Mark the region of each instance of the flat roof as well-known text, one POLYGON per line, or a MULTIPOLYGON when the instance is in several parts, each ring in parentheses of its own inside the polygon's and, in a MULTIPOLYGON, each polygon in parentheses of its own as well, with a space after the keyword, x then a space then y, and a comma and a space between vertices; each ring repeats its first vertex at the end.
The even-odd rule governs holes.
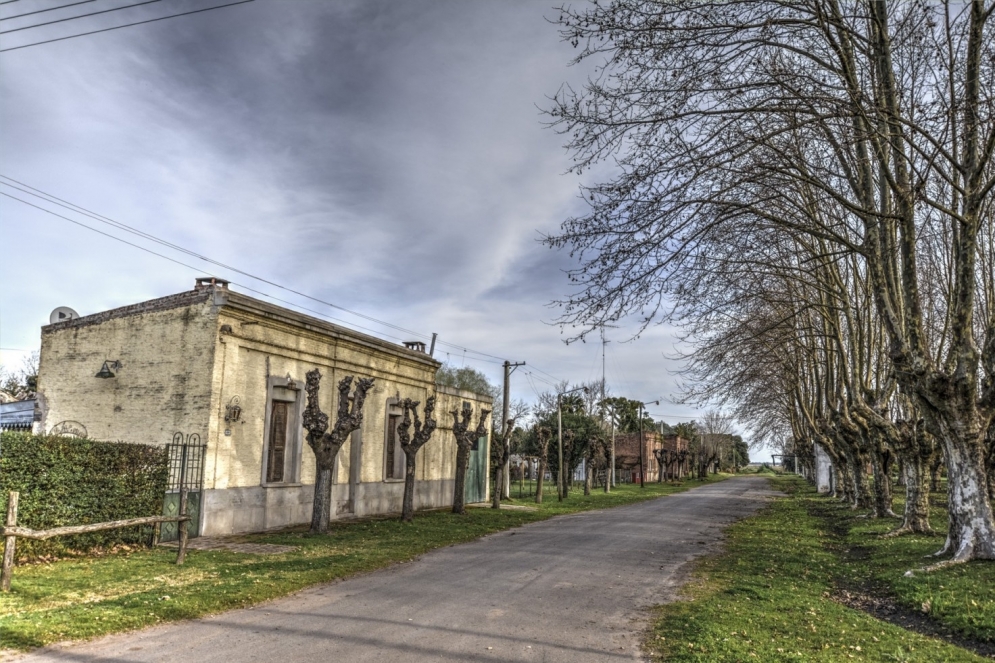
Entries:
POLYGON ((42 333, 50 333, 66 329, 85 327, 99 324, 114 319, 179 308, 212 301, 217 306, 244 311, 251 314, 270 318, 336 338, 370 346, 378 350, 427 364, 437 368, 442 363, 423 352, 409 349, 401 345, 367 334, 246 295, 229 289, 225 280, 214 283, 204 283, 205 279, 198 279, 194 289, 134 304, 108 310, 43 326, 42 333))

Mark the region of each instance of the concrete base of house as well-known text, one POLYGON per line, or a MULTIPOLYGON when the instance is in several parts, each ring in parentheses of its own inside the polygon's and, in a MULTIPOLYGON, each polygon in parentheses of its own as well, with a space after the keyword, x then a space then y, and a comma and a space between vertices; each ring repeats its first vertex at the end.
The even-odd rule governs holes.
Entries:
MULTIPOLYGON (((206 536, 220 536, 263 531, 310 523, 312 512, 314 484, 300 484, 281 486, 260 486, 204 491, 201 535, 206 536)), ((357 483, 350 500, 350 484, 334 484, 332 490, 332 520, 401 513, 404 484, 399 482, 357 483)), ((416 482, 415 503, 417 509, 443 508, 452 504, 454 479, 416 482)))

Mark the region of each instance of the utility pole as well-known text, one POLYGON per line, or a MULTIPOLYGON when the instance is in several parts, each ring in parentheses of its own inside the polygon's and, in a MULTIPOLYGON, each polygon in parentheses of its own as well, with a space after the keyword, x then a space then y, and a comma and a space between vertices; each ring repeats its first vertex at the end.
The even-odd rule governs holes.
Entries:
POLYGON ((644 476, 645 472, 644 471, 645 464, 643 456, 644 456, 645 444, 643 428, 643 403, 640 402, 638 411, 639 415, 639 453, 640 475, 640 487, 645 488, 644 476))
MULTIPOLYGON (((512 363, 505 359, 503 366, 504 366, 503 396, 502 433, 502 441, 506 448, 510 445, 509 418, 510 396, 510 378, 511 374, 515 368, 525 365, 525 361, 512 363)), ((501 472, 503 475, 502 485, 494 487, 502 492, 501 499, 510 499, 510 456, 505 459, 501 472)))
POLYGON ((581 386, 568 391, 557 394, 558 440, 558 501, 563 501, 565 492, 563 447, 562 440, 562 396, 582 390, 587 393, 589 388, 581 386))

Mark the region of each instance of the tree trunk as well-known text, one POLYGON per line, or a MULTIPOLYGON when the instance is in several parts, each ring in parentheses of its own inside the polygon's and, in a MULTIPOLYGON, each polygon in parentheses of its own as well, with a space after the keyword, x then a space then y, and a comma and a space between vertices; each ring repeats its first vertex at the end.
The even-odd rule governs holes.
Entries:
POLYGON ((844 452, 848 462, 848 467, 852 484, 851 499, 851 507, 854 509, 871 509, 873 506, 873 500, 871 495, 871 491, 868 485, 865 466, 860 455, 852 450, 848 449, 844 452))
POLYGON ((412 522, 415 509, 414 500, 416 465, 416 454, 408 454, 405 450, 405 480, 402 507, 402 522, 412 522))
POLYGON ((504 467, 504 463, 498 463, 495 469, 495 475, 494 488, 492 491, 491 500, 492 502, 491 509, 499 509, 504 485, 504 475, 503 471, 504 467))
POLYGON ((889 517, 898 517, 893 510, 893 498, 891 480, 886 467, 886 460, 880 450, 875 450, 871 453, 874 476, 874 517, 878 518, 889 517))
POLYGON ((585 472, 584 495, 587 496, 591 494, 591 490, 593 481, 593 463, 589 462, 585 462, 585 472))
POLYGON ((938 454, 937 457, 930 466, 930 492, 940 492, 943 461, 942 456, 938 454))
POLYGON ((902 525, 895 533, 933 533, 929 520, 929 473, 926 463, 920 458, 904 458, 902 463, 906 497, 905 511, 902 525))
MULTIPOLYGON (((842 462, 838 465, 838 486, 842 491, 838 496, 840 500, 853 506, 856 502, 854 490, 854 482, 852 476, 852 468, 849 462, 842 462)), ((847 459, 843 458, 844 461, 847 459)))
POLYGON ((331 481, 332 473, 331 469, 319 469, 316 473, 316 480, 314 490, 314 501, 312 513, 311 532, 324 534, 327 530, 330 516, 331 491, 332 483, 331 481))
POLYGON ((465 515, 466 511, 465 506, 465 489, 466 475, 470 458, 470 449, 462 445, 458 445, 456 457, 453 503, 452 508, 452 513, 461 515, 465 515))
POLYGON ((546 470, 547 460, 544 454, 540 458, 538 464, 538 468, 536 480, 536 485, 535 504, 541 504, 543 499, 543 483, 546 470))
POLYGON ((982 559, 995 560, 995 522, 986 489, 982 440, 979 434, 966 432, 962 435, 947 435, 942 437, 946 455, 948 490, 949 527, 947 540, 942 550, 936 554, 953 553, 953 561, 964 561, 972 559, 982 559))

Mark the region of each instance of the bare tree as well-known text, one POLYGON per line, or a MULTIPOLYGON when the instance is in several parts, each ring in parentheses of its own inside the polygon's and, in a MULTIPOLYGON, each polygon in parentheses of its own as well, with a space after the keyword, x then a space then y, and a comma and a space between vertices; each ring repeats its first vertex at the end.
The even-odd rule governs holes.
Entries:
POLYGON ((402 507, 402 522, 412 522, 415 509, 414 500, 417 452, 430 440, 438 422, 433 418, 436 396, 427 397, 424 410, 425 418, 424 424, 419 417, 417 409, 420 403, 406 398, 400 403, 403 410, 403 416, 397 427, 397 434, 400 445, 405 454, 405 480, 402 507), (414 436, 410 435, 413 416, 414 436))
POLYGON ((307 402, 303 415, 303 425, 307 433, 307 442, 315 454, 316 474, 311 529, 312 533, 326 533, 330 515, 332 472, 338 452, 352 433, 361 427, 363 419, 362 411, 367 393, 374 383, 374 378, 359 378, 351 398, 349 392, 354 376, 345 376, 338 384, 339 401, 335 424, 331 432, 327 432, 329 420, 328 415, 322 412, 318 403, 318 397, 321 372, 316 368, 307 373, 305 387, 307 402))
POLYGON ((475 441, 479 440, 485 436, 487 431, 486 421, 491 411, 484 409, 480 409, 478 423, 475 429, 470 429, 473 409, 469 402, 464 401, 461 410, 451 410, 454 422, 453 431, 457 446, 454 489, 452 512, 456 514, 465 515, 465 484, 471 449, 475 441))
MULTIPOLYGON (((888 490, 872 495, 862 471, 869 460, 884 490, 894 424, 890 380, 911 397, 927 431, 943 446, 948 471, 949 525, 945 549, 953 562, 995 558, 995 521, 986 495, 985 436, 995 415, 995 316, 991 203, 995 180, 995 43, 992 33, 993 1, 968 0, 962 4, 808 1, 794 3, 680 0, 652 3, 620 0, 578 9, 564 6, 559 20, 563 37, 581 49, 577 61, 595 57, 605 65, 580 94, 564 88, 550 111, 553 125, 567 135, 578 172, 615 158, 620 175, 585 192, 592 212, 566 222, 549 243, 585 257, 571 276, 581 287, 564 305, 564 322, 592 331, 627 314, 645 312, 646 324, 660 316, 681 322, 704 307, 689 303, 695 280, 717 273, 747 281, 776 275, 781 282, 766 291, 800 302, 795 283, 823 310, 809 316, 795 306, 791 316, 797 342, 775 358, 810 371, 792 388, 771 396, 796 401, 793 416, 770 414, 764 425, 834 447, 856 503, 888 514, 888 490), (847 284, 862 288, 855 307, 822 290, 835 262, 847 263, 847 284), (778 254, 775 274, 739 251, 749 239, 778 254), (803 261, 786 251, 800 244, 807 248, 803 261), (864 294, 873 305, 873 318, 863 306, 864 294), (860 357, 869 348, 883 359, 860 357)), ((783 307, 770 299, 762 309, 747 311, 760 328, 781 325, 783 307)), ((719 291, 713 301, 715 314, 730 315, 731 291, 719 291)), ((781 386, 791 386, 791 375, 766 362, 753 373, 769 370, 781 386)))

